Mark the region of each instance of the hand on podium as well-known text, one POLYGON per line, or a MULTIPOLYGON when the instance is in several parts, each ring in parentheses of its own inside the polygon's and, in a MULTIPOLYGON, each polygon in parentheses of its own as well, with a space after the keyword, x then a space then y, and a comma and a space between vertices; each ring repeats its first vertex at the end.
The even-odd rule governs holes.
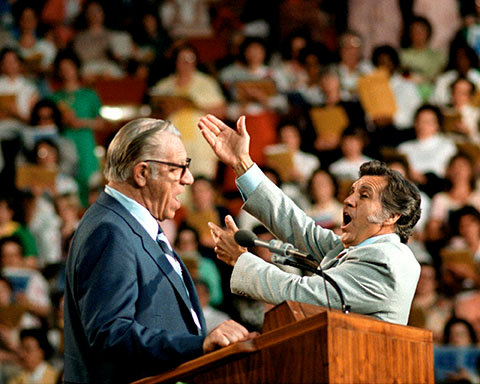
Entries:
POLYGON ((256 332, 249 332, 245 327, 238 323, 232 320, 227 320, 218 326, 209 334, 207 336, 204 341, 203 346, 204 353, 208 353, 220 348, 228 346, 237 342, 251 339, 257 336, 259 334, 256 332))

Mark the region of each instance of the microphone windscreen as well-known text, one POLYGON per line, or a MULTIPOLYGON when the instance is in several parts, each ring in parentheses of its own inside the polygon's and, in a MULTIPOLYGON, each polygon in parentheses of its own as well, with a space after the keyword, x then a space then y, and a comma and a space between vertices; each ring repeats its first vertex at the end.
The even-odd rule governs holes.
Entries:
POLYGON ((252 231, 244 229, 237 231, 234 236, 234 238, 238 245, 239 245, 243 247, 254 247, 255 245, 255 241, 257 237, 252 231))

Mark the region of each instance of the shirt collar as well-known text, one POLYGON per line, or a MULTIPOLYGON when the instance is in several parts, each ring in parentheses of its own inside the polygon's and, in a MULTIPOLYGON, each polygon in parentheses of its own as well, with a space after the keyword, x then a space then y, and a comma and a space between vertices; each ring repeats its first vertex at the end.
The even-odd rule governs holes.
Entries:
POLYGON ((107 185, 105 187, 105 193, 116 199, 140 224, 148 233, 152 239, 156 241, 157 235, 159 231, 159 225, 157 221, 146 208, 134 200, 128 197, 122 193, 115 189, 107 185))
POLYGON ((384 234, 371 237, 366 239, 357 245, 346 248, 346 250, 354 249, 360 247, 367 245, 373 244, 374 243, 381 239, 388 237, 392 235, 397 235, 393 233, 386 233, 388 234, 384 234))

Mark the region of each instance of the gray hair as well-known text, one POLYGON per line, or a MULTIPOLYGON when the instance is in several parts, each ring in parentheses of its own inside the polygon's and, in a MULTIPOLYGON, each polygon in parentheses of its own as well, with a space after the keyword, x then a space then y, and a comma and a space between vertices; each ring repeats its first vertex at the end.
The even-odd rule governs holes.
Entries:
POLYGON ((139 118, 126 124, 118 131, 108 147, 105 164, 104 175, 107 181, 125 182, 131 178, 134 165, 143 160, 153 156, 166 148, 158 139, 159 135, 170 134, 180 136, 180 132, 171 122, 158 119, 148 118, 139 118))
POLYGON ((374 176, 382 176, 386 178, 387 184, 381 193, 381 200, 383 208, 383 213, 373 214, 368 217, 369 221, 375 223, 381 223, 393 214, 399 214, 400 217, 395 224, 395 231, 399 236, 402 242, 406 243, 420 217, 421 211, 420 205, 421 199, 418 188, 411 182, 403 177, 400 173, 389 168, 386 163, 376 160, 364 163, 360 166, 360 177, 369 175, 374 176))

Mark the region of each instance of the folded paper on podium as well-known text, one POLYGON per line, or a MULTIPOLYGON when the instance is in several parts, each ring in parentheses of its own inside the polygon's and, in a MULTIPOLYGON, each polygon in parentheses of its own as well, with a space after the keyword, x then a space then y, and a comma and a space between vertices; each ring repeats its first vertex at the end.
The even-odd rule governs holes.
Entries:
POLYGON ((373 119, 386 117, 391 118, 395 115, 397 108, 394 95, 390 85, 388 73, 384 70, 378 70, 370 74, 360 77, 357 85, 360 101, 366 113, 373 119))
POLYGON ((288 301, 275 307, 266 313, 263 333, 253 339, 237 343, 187 362, 174 369, 155 376, 136 381, 135 384, 175 383, 180 381, 192 384, 201 383, 217 384, 284 383, 379 383, 434 383, 433 350, 432 332, 417 328, 393 324, 362 315, 348 314, 312 305, 288 301))

